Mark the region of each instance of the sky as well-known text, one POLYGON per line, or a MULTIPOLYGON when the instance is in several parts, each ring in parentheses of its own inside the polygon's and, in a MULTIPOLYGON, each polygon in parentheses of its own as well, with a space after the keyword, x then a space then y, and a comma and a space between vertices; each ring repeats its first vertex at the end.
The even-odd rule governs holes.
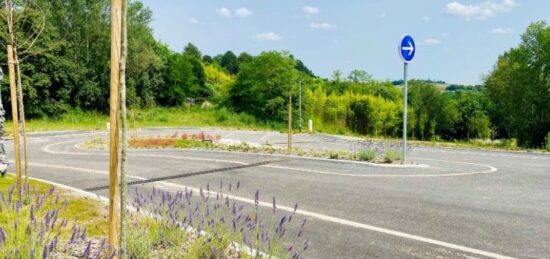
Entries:
POLYGON ((334 70, 341 70, 345 75, 354 69, 365 70, 378 80, 397 80, 403 77, 403 64, 398 55, 397 46, 404 33, 414 36, 417 47, 415 60, 409 65, 409 78, 441 80, 458 84, 480 84, 493 67, 499 55, 520 43, 521 34, 530 23, 543 20, 550 24, 550 1, 546 0, 351 0, 322 0, 318 1, 282 0, 142 0, 153 12, 154 21, 152 25, 156 38, 167 44, 173 51, 181 51, 189 41, 195 45, 205 54, 213 56, 230 50, 236 53, 247 52, 255 55, 267 50, 286 50, 302 61, 317 75, 330 78, 334 70))

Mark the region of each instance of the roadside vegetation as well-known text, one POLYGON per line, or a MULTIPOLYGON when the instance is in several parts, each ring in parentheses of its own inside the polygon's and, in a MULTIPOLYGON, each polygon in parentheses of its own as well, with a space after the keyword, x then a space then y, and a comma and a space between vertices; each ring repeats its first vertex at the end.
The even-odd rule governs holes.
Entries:
MULTIPOLYGON (((229 51, 215 55, 202 54, 198 47, 190 43, 181 51, 173 51, 165 44, 155 39, 150 25, 153 18, 151 10, 138 1, 131 1, 129 8, 129 52, 141 55, 130 55, 127 63, 129 120, 136 126, 216 126, 283 130, 286 122, 288 99, 292 97, 294 128, 298 130, 298 85, 302 88, 303 130, 309 119, 313 119, 315 131, 342 134, 355 134, 377 138, 397 138, 401 137, 402 113, 402 81, 376 80, 366 71, 356 69, 345 73, 336 69, 330 78, 320 78, 298 58, 286 51, 268 51, 255 55, 229 51)), ((455 85, 433 80, 414 80, 410 81, 409 116, 409 134, 412 139, 426 141, 471 143, 472 139, 516 142, 519 148, 546 148, 549 144, 545 138, 550 131, 549 99, 547 95, 550 80, 547 62, 550 58, 550 27, 544 22, 534 22, 526 28, 518 45, 497 58, 494 69, 484 77, 483 84, 474 86, 455 85)), ((28 124, 29 130, 72 129, 103 129, 108 108, 108 86, 109 29, 108 0, 90 2, 80 1, 67 4, 62 1, 37 0, 27 7, 28 12, 46 10, 44 34, 34 43, 32 57, 21 64, 26 116, 31 120, 28 124)), ((41 16, 30 15, 27 22, 42 24, 41 16)), ((1 46, 0 59, 6 60, 5 46, 1 46)), ((8 101, 7 89, 3 87, 4 104, 8 101)), ((9 117, 11 106, 5 105, 9 117)), ((7 39, 4 31, 0 39, 7 39)), ((16 28, 24 34, 25 28, 16 28)))
MULTIPOLYGON (((388 140, 368 141, 350 141, 351 150, 341 150, 343 151, 306 149, 293 147, 290 153, 285 147, 275 146, 269 143, 263 143, 260 145, 252 145, 246 142, 232 143, 224 142, 219 135, 209 135, 202 132, 190 133, 181 133, 175 132, 174 134, 165 136, 135 136, 130 139, 128 143, 130 148, 142 149, 172 148, 214 150, 221 151, 231 151, 266 154, 289 155, 320 158, 381 163, 395 163, 400 161, 402 155, 400 142, 388 140)), ((103 150, 107 149, 107 138, 98 137, 84 142, 80 146, 84 148, 99 149, 103 150)))
MULTIPOLYGON (((282 212, 277 210, 276 198, 272 198, 272 213, 261 214, 259 208, 260 191, 255 194, 255 206, 246 208, 226 194, 239 189, 240 183, 220 183, 217 191, 210 190, 210 184, 204 189, 169 192, 156 189, 146 192, 135 189, 132 204, 134 212, 130 214, 128 240, 128 258, 254 258, 265 257, 288 258, 302 258, 309 244, 304 237, 306 221, 296 219, 297 204, 293 212, 282 212)), ((82 197, 69 191, 56 188, 38 181, 31 180, 21 193, 21 199, 16 192, 15 179, 12 174, 0 179, 0 256, 8 258, 110 258, 118 254, 110 251, 106 242, 107 228, 107 204, 95 199, 82 197)))

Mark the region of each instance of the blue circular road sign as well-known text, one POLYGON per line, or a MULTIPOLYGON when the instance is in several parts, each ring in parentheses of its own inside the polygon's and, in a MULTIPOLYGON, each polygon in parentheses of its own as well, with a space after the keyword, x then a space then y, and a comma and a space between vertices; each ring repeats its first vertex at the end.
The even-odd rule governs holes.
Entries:
POLYGON ((401 58, 405 63, 409 63, 413 61, 416 51, 416 46, 413 38, 409 35, 404 35, 401 40, 399 46, 399 53, 401 58))

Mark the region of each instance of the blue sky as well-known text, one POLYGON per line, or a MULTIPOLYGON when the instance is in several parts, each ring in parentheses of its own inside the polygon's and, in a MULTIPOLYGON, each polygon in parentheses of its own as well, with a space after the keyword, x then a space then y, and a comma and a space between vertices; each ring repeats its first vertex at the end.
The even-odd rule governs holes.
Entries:
POLYGON ((414 78, 443 80, 452 83, 476 84, 482 82, 482 76, 491 70, 499 54, 518 44, 525 27, 534 21, 550 21, 550 1, 546 0, 383 0, 331 0, 317 1, 283 0, 143 0, 144 4, 152 9, 154 16, 153 27, 155 36, 176 51, 182 51, 187 42, 192 42, 205 54, 214 55, 230 50, 239 53, 245 51, 254 55, 266 50, 288 50, 303 62, 318 75, 328 78, 337 68, 346 74, 353 69, 365 70, 378 79, 400 79, 402 75, 402 64, 397 53, 397 44, 403 34, 408 33, 415 38, 417 46, 416 58, 409 68, 410 77, 414 78))

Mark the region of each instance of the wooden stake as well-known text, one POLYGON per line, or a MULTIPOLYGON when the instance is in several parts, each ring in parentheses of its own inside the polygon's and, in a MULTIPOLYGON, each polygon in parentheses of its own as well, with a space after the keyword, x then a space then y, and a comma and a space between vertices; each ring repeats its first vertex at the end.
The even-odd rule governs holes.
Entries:
POLYGON ((16 83, 15 72, 15 66, 13 47, 12 45, 8 45, 7 48, 8 63, 9 71, 10 91, 11 97, 12 114, 13 126, 13 134, 15 153, 15 164, 17 183, 17 187, 18 197, 21 198, 21 168, 20 147, 18 114, 17 95, 16 83))
POLYGON ((292 150, 292 97, 291 93, 289 93, 288 102, 288 154, 291 154, 292 150))
POLYGON ((122 4, 121 0, 111 0, 111 56, 110 101, 110 145, 109 149, 110 153, 109 160, 109 219, 109 242, 111 249, 116 249, 118 252, 118 212, 117 208, 118 192, 118 165, 119 159, 118 155, 119 149, 119 127, 118 123, 119 109, 120 63, 119 63, 121 48, 121 10, 122 4))

